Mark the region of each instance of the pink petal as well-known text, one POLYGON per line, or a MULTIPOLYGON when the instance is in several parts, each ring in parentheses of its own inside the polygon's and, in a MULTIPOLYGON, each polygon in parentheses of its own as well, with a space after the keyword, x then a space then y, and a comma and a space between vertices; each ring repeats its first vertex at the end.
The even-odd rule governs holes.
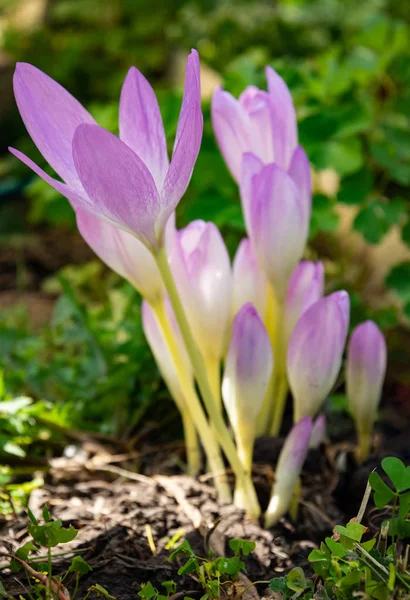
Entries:
POLYGON ((240 194, 243 212, 246 228, 249 234, 250 228, 250 211, 252 191, 252 185, 253 177, 260 172, 263 166, 263 162, 254 154, 247 152, 242 155, 242 160, 240 182, 240 194))
POLYGON ((266 74, 275 122, 273 135, 275 136, 275 162, 287 171, 290 164, 293 153, 296 148, 298 141, 296 116, 292 97, 288 88, 284 81, 269 65, 266 69, 266 74), (279 143, 280 149, 276 147, 279 143))
POLYGON ((259 174, 254 176, 252 183, 252 195, 250 215, 250 237, 258 259, 279 300, 283 299, 292 273, 303 253, 306 241, 306 233, 304 223, 304 214, 300 199, 299 193, 293 181, 285 171, 274 164, 263 167, 259 174))
POLYGON ((72 156, 72 142, 75 130, 80 124, 85 123, 91 124, 95 123, 94 119, 74 97, 59 84, 35 67, 25 63, 18 63, 14 75, 14 91, 16 100, 21 116, 30 135, 36 145, 47 161, 63 180, 73 187, 79 187, 78 178, 72 156))
POLYGON ((103 218, 107 219, 121 228, 135 235, 150 248, 158 248, 158 242, 155 230, 155 221, 160 210, 160 202, 153 178, 140 158, 124 143, 111 133, 96 125, 80 125, 75 132, 73 143, 73 153, 74 161, 80 180, 90 199, 90 206, 84 208, 103 218))
POLYGON ((57 180, 50 176, 29 158, 19 151, 13 148, 9 147, 9 151, 31 169, 52 187, 68 199, 75 211, 79 206, 83 206, 88 201, 84 193, 77 189, 73 189, 64 183, 57 180))
POLYGON ((242 156, 244 152, 249 152, 251 148, 249 136, 250 122, 249 116, 240 102, 232 97, 232 95, 218 88, 215 92, 212 100, 211 113, 214 133, 225 161, 235 180, 239 183, 241 175, 242 156))
POLYGON ((126 77, 121 91, 119 121, 120 139, 134 151, 144 163, 152 174, 158 189, 162 187, 169 164, 164 128, 157 100, 154 91, 148 81, 135 67, 131 67, 126 77))
POLYGON ((172 157, 171 163, 169 167, 161 194, 161 201, 163 209, 157 224, 159 230, 163 229, 170 215, 175 209, 187 189, 199 151, 201 143, 203 128, 203 118, 200 104, 196 103, 191 106, 186 118, 172 157))
POLYGON ((79 209, 76 213, 78 229, 85 240, 101 260, 107 264, 111 269, 129 281, 139 292, 145 298, 150 302, 154 303, 163 297, 163 286, 159 272, 151 253, 136 237, 110 224, 89 212, 79 209))
POLYGON ((300 193, 302 202, 304 206, 305 211, 306 227, 309 228, 311 214, 312 196, 312 190, 311 171, 309 161, 304 149, 299 145, 294 152, 288 172, 295 183, 300 193))
POLYGON ((185 121, 190 116, 191 107, 195 104, 201 105, 200 74, 200 65, 198 52, 193 48, 187 59, 184 89, 184 92, 174 145, 174 152, 184 129, 185 121))

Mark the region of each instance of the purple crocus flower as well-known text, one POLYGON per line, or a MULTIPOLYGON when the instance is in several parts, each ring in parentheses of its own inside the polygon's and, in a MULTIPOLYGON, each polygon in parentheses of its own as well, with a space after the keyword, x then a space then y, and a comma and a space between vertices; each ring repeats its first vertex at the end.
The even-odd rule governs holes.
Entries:
POLYGON ((256 424, 266 393, 273 367, 273 355, 270 340, 265 327, 255 307, 248 303, 243 306, 234 319, 232 336, 226 360, 222 389, 223 401, 236 438, 239 454, 247 470, 251 467, 253 446, 256 430, 256 424))
POLYGON ((218 361, 222 358, 226 345, 229 329, 232 289, 232 275, 229 255, 222 237, 215 223, 196 220, 178 232, 174 239, 173 247, 170 253, 170 264, 180 293, 195 340, 205 360, 218 361))
POLYGON ((267 280, 257 261, 249 239, 245 238, 239 244, 233 263, 232 312, 234 316, 241 308, 245 304, 249 302, 254 305, 263 320, 265 316, 267 295, 267 280))
POLYGON ((340 291, 320 299, 309 308, 302 316, 297 323, 290 338, 287 357, 287 373, 294 401, 294 421, 296 422, 303 416, 315 416, 335 383, 340 370, 349 322, 349 297, 346 291, 340 291))
POLYGON ((275 473, 275 482, 272 489, 272 493, 269 505, 265 515, 265 527, 272 527, 287 511, 290 504, 304 463, 308 452, 312 431, 312 421, 310 417, 306 416, 301 419, 293 426, 286 439, 280 454, 275 473))
POLYGON ((121 92, 120 109, 120 134, 119 138, 97 125, 92 117, 63 87, 32 65, 17 63, 14 79, 14 92, 20 113, 28 131, 41 153, 63 182, 49 176, 25 155, 14 149, 9 150, 69 200, 75 210, 85 210, 139 238, 154 253, 163 245, 165 225, 187 188, 201 143, 203 120, 200 103, 199 58, 194 49, 188 57, 184 93, 172 158, 169 164, 165 134, 157 100, 149 83, 137 69, 132 67, 127 75, 121 92))
POLYGON ((380 401, 387 363, 387 351, 386 344, 383 334, 375 323, 369 320, 357 326, 353 331, 348 346, 346 374, 347 392, 350 409, 354 417, 358 431, 361 458, 365 459, 369 449, 371 433, 380 401))
POLYGON ((285 302, 285 335, 287 342, 297 322, 304 312, 313 304, 323 296, 324 288, 324 268, 321 262, 315 263, 311 261, 302 261, 296 267, 291 277, 287 291, 285 302))
POLYGON ((297 127, 295 112, 291 95, 284 81, 272 68, 268 66, 266 72, 268 91, 260 90, 254 86, 247 87, 237 101, 230 93, 219 88, 215 91, 212 102, 212 119, 215 135, 225 160, 234 178, 239 183, 241 177, 242 155, 247 152, 252 153, 264 163, 275 163, 283 169, 288 170, 298 146, 297 127))
POLYGON ((150 304, 154 305, 163 298, 164 288, 161 277, 154 259, 146 247, 135 237, 124 230, 120 229, 84 210, 78 208, 76 215, 78 228, 83 238, 102 261, 106 263, 112 270, 129 281, 150 304))
POLYGON ((247 209, 248 219, 249 235, 258 260, 266 275, 279 301, 283 301, 291 275, 302 255, 305 247, 308 231, 306 213, 299 190, 290 176, 277 165, 271 164, 262 167, 259 173, 253 175, 250 185, 250 203, 247 209))

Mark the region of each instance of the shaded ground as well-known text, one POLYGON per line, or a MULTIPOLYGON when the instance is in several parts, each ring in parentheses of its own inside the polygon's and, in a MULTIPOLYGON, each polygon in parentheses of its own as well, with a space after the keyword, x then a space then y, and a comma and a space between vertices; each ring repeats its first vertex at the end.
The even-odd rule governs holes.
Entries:
MULTIPOLYGON (((154 586, 160 588, 163 581, 174 580, 185 596, 200 597, 201 588, 193 575, 177 575, 181 563, 170 563, 167 545, 174 536, 187 538, 198 555, 205 555, 205 540, 211 530, 210 547, 217 555, 229 555, 228 540, 239 537, 257 542, 255 551, 247 560, 249 581, 268 580, 297 565, 308 567, 307 555, 325 536, 330 534, 335 524, 344 523, 355 515, 363 494, 368 474, 380 460, 380 456, 372 458, 364 467, 355 467, 348 446, 333 446, 310 453, 303 478, 303 490, 297 522, 287 518, 268 532, 258 524, 250 522, 241 510, 229 505, 219 505, 215 499, 214 491, 206 476, 197 481, 182 475, 138 475, 115 464, 100 467, 104 474, 91 470, 89 462, 98 459, 100 450, 86 460, 60 459, 53 462, 45 489, 35 490, 30 499, 30 507, 37 516, 46 502, 54 517, 61 518, 65 526, 72 524, 79 532, 75 540, 61 549, 75 549, 94 568, 91 573, 81 577, 77 598, 83 598, 91 585, 100 584, 119 600, 135 599, 142 584, 151 581, 154 586), (219 518, 218 526, 212 529, 219 518)), ((263 508, 267 502, 280 442, 266 438, 259 440, 255 452, 254 479, 263 508)), ((0 522, 0 551, 12 552, 28 540, 26 517, 0 522)), ((9 595, 27 597, 28 582, 25 574, 12 575, 4 567, 0 572, 0 577, 9 595)), ((53 560, 55 573, 64 572, 70 564, 72 556, 53 560)), ((256 586, 260 597, 266 594, 266 583, 256 586)), ((160 472, 163 467, 158 461, 155 468, 160 472)), ((409 449, 397 453, 402 456, 409 449)))

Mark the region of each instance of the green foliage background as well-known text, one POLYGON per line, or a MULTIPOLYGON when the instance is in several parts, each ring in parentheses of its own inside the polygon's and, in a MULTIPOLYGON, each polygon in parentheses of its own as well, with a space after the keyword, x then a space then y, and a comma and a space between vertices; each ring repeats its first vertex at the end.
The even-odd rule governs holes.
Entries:
MULTIPOLYGON (((394 290, 393 296, 373 306, 362 294, 363 271, 352 271, 351 257, 342 251, 337 235, 339 220, 338 203, 357 208, 353 226, 369 246, 380 243, 393 226, 399 228, 403 241, 410 247, 409 193, 410 183, 410 16, 405 3, 393 0, 282 0, 276 2, 213 0, 51 0, 43 24, 24 33, 8 26, 1 41, 10 62, 29 61, 49 73, 84 103, 102 125, 116 132, 118 99, 123 79, 130 65, 135 65, 152 81, 159 96, 167 134, 171 144, 176 128, 182 90, 173 85, 176 64, 193 46, 199 50, 202 62, 222 77, 225 88, 238 95, 246 85, 265 86, 264 66, 271 63, 289 84, 297 107, 300 137, 315 170, 332 169, 341 181, 336 195, 322 190, 314 195, 309 256, 326 260, 329 290, 343 286, 352 294, 353 324, 367 317, 375 318, 390 336, 393 362, 403 360, 403 335, 410 312, 410 260, 394 265, 386 280, 386 289, 394 290)), ((147 412, 159 420, 167 414, 167 393, 163 390, 141 332, 138 298, 130 287, 96 262, 68 270, 53 284, 62 294, 56 305, 52 321, 35 336, 20 313, 4 314, 0 332, 2 344, 0 363, 6 374, 6 384, 12 393, 26 393, 46 404, 44 410, 63 426, 93 428, 116 433, 136 427, 147 412)), ((75 228, 74 216, 67 202, 5 152, 8 145, 16 146, 46 166, 28 137, 14 106, 0 121, 1 158, 0 165, 0 248, 21 242, 30 232, 56 228, 75 228)), ((212 219, 221 227, 232 252, 244 231, 237 189, 224 164, 214 141, 209 114, 209 101, 204 100, 205 128, 202 148, 189 189, 179 209, 178 221, 182 225, 195 218, 212 219)), ((408 376, 400 369, 393 375, 406 382, 408 376)), ((13 8, 13 1, 6 0, 5 9, 13 8)))

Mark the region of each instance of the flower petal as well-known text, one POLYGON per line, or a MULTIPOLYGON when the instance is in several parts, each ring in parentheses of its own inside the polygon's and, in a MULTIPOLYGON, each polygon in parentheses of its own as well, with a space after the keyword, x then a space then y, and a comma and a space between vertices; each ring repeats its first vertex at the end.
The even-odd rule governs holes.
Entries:
POLYGON ((185 192, 188 186, 200 148, 202 138, 203 126, 203 117, 200 105, 196 103, 191 106, 186 118, 167 173, 161 195, 162 211, 156 226, 158 231, 163 229, 170 215, 175 209, 185 192))
POLYGON ((13 81, 15 98, 22 118, 29 133, 34 142, 46 160, 64 181, 72 187, 79 187, 78 176, 72 159, 72 142, 75 130, 82 123, 95 124, 94 119, 76 99, 59 84, 34 66, 24 63, 17 63, 13 81))
POLYGON ((244 108, 238 100, 234 99, 232 95, 218 87, 213 96, 211 108, 211 114, 214 133, 220 149, 226 163, 234 179, 239 183, 241 175, 242 158, 243 152, 249 152, 251 147, 249 137, 250 120, 248 115, 244 108))
POLYGON ((83 208, 109 220, 121 228, 135 235, 150 248, 158 248, 158 242, 155 232, 155 221, 160 209, 160 202, 153 178, 140 158, 124 143, 111 133, 98 126, 92 125, 80 125, 75 132, 73 143, 73 157, 80 180, 90 199, 88 206, 84 204, 83 208))
POLYGON ((304 206, 305 212, 306 227, 309 228, 311 215, 312 197, 312 190, 311 171, 309 161, 305 151, 301 146, 298 146, 294 152, 288 172, 295 183, 300 193, 303 206, 304 206))
POLYGON ((284 298, 290 277, 304 250, 307 235, 304 224, 304 212, 301 203, 299 193, 293 181, 285 171, 274 164, 265 166, 252 180, 252 194, 250 216, 250 237, 258 259, 279 300, 284 298))
POLYGON ((200 64, 198 52, 193 48, 187 59, 183 98, 178 122, 176 135, 174 143, 174 152, 184 129, 185 122, 189 115, 192 105, 196 104, 201 105, 200 72, 200 64))
POLYGON ((74 189, 62 182, 61 182, 50 176, 27 156, 14 148, 9 147, 9 151, 57 191, 67 198, 72 206, 75 210, 80 206, 84 205, 87 201, 85 193, 78 189, 74 189))
POLYGON ((346 374, 347 394, 350 408, 358 424, 359 429, 371 428, 376 416, 377 409, 380 401, 387 363, 387 351, 384 336, 376 324, 372 321, 366 321, 355 328, 350 338, 348 350, 346 374))
POLYGON ((163 284, 157 267, 151 254, 143 244, 134 236, 118 228, 86 211, 79 209, 76 213, 78 229, 85 240, 101 260, 107 264, 111 269, 129 281, 145 299, 154 305, 163 295, 163 284))
POLYGON ((249 239, 245 238, 241 242, 236 253, 233 264, 232 299, 232 312, 234 316, 241 309, 244 304, 249 303, 253 304, 257 310, 261 318, 265 318, 267 294, 267 283, 266 278, 257 261, 255 256, 249 239))
POLYGON ((135 152, 148 168, 152 175, 158 188, 162 187, 169 164, 165 133, 159 106, 154 91, 148 81, 135 67, 131 67, 125 79, 121 92, 119 112, 119 123, 120 139, 124 142, 135 152))
POLYGON ((343 304, 348 304, 348 295, 345 291, 335 293, 319 300, 306 310, 295 326, 290 339, 287 357, 287 369, 290 386, 294 400, 294 409, 295 421, 306 415, 314 416, 319 411, 320 407, 336 382, 340 369, 347 331, 346 324, 346 315, 342 313, 340 306, 343 296, 343 304))
POLYGON ((261 171, 263 164, 261 160, 254 154, 246 152, 242 156, 242 160, 240 180, 240 194, 245 224, 249 234, 250 229, 250 211, 252 192, 252 185, 253 177, 261 171))
POLYGON ((269 66, 266 69, 266 74, 268 85, 268 89, 272 104, 272 108, 275 120, 273 133, 275 141, 275 162, 287 171, 290 164, 293 153, 296 148, 298 141, 296 116, 292 97, 286 84, 282 78, 269 66))

